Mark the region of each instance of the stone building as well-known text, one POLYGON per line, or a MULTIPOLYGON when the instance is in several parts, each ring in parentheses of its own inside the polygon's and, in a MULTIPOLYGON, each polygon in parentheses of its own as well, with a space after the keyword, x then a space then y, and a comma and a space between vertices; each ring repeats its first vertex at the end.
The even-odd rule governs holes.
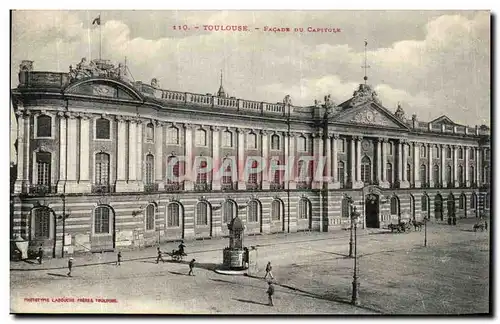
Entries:
POLYGON ((229 97, 221 85, 216 95, 163 90, 155 78, 148 84, 129 80, 124 66, 116 67, 106 60, 83 60, 68 73, 41 72, 33 70, 33 62, 24 60, 20 67, 18 87, 10 91, 17 120, 17 177, 12 195, 13 210, 11 224, 11 236, 22 236, 35 248, 41 244, 49 255, 59 256, 64 252, 69 253, 142 247, 179 239, 203 239, 227 235, 227 225, 236 214, 244 221, 247 234, 306 231, 329 231, 350 226, 348 195, 363 213, 363 227, 382 227, 402 219, 420 219, 427 217, 434 222, 445 221, 449 218, 476 217, 490 209, 490 133, 487 127, 458 125, 445 115, 429 122, 419 121, 415 115, 408 119, 400 105, 394 113, 382 104, 365 80, 347 101, 335 106, 328 96, 308 107, 293 106, 290 95, 276 104, 229 97), (250 156, 261 156, 270 168, 260 173, 258 161, 249 160, 250 156), (223 173, 221 177, 215 175, 217 166, 223 173), (290 166, 286 175, 283 166, 290 166), (202 172, 213 167, 214 172, 202 172))

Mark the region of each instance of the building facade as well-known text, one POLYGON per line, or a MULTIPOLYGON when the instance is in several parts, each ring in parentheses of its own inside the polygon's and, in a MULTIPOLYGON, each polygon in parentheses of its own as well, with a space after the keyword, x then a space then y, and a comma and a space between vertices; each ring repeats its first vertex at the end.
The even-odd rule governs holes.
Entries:
POLYGON ((122 66, 116 67, 104 60, 84 61, 67 73, 33 71, 33 62, 24 60, 20 67, 18 87, 10 91, 17 120, 17 176, 12 195, 11 234, 29 240, 33 249, 41 245, 49 255, 142 247, 175 240, 203 239, 227 235, 227 223, 237 215, 244 221, 247 234, 329 230, 348 227, 350 223, 349 196, 362 214, 363 226, 377 228, 402 219, 420 219, 427 217, 432 221, 445 221, 449 218, 475 217, 489 212, 491 167, 490 132, 487 127, 471 127, 457 124, 445 116, 426 122, 419 121, 415 115, 407 119, 400 105, 394 113, 384 107, 366 80, 347 101, 335 106, 328 96, 309 107, 293 106, 290 96, 275 104, 228 97, 222 86, 215 95, 162 90, 155 78, 150 84, 129 81, 122 66))

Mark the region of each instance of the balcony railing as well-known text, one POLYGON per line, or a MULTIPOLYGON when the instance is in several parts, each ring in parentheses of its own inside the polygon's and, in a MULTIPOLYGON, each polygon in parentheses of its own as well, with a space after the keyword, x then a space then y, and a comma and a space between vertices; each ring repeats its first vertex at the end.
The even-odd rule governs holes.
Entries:
POLYGON ((423 182, 425 181, 421 182, 421 188, 429 188, 430 186, 431 185, 427 182, 423 182))
POLYGON ((165 184, 165 191, 179 191, 183 189, 183 187, 180 183, 176 182, 177 183, 169 183, 165 184))
POLYGON ((144 191, 147 192, 153 192, 158 191, 158 184, 156 183, 151 183, 149 184, 145 184, 144 187, 144 191))
POLYGON ((44 195, 48 194, 52 194, 57 192, 57 186, 55 185, 47 185, 38 184, 34 185, 31 185, 29 188, 29 193, 32 194, 44 195))
POLYGON ((115 192, 115 190, 114 186, 107 184, 96 184, 92 185, 92 190, 91 188, 92 193, 110 193, 115 192))
POLYGON ((232 182, 228 183, 222 183, 221 186, 221 190, 233 190, 235 186, 234 186, 232 182))
POLYGON ((270 190, 283 190, 284 188, 284 184, 282 183, 270 183, 270 190))
POLYGON ((260 188, 260 184, 258 183, 246 183, 246 189, 249 190, 259 190, 260 188))
POLYGON ((195 183, 194 186, 194 190, 197 191, 209 191, 211 189, 209 184, 207 183, 195 183))
POLYGON ((311 187, 310 183, 306 182, 298 182, 297 185, 297 189, 310 189, 311 187))

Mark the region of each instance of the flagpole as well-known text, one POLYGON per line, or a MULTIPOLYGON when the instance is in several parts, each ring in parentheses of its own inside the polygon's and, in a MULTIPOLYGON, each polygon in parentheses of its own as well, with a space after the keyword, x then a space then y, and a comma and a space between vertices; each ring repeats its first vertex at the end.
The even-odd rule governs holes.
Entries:
POLYGON ((100 41, 99 56, 99 60, 101 60, 102 50, 102 34, 101 17, 101 12, 99 15, 99 25, 100 37, 100 41))

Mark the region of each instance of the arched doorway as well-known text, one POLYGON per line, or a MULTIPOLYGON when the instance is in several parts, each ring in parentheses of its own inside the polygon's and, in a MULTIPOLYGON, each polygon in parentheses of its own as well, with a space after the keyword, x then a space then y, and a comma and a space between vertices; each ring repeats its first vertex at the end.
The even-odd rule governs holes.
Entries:
POLYGON ((106 205, 100 205, 95 208, 93 214, 93 218, 91 242, 91 250, 96 252, 105 251, 113 251, 115 247, 115 215, 114 211, 110 206, 106 205))
POLYGON ((451 193, 450 193, 447 199, 447 217, 450 218, 455 218, 455 202, 454 195, 451 193))
POLYGON ((434 202, 434 206, 435 218, 439 220, 443 220, 443 200, 441 195, 439 194, 438 193, 435 197, 434 202))
POLYGON ((365 207, 366 227, 369 228, 378 228, 380 227, 379 216, 379 196, 375 194, 370 194, 366 196, 365 207))

